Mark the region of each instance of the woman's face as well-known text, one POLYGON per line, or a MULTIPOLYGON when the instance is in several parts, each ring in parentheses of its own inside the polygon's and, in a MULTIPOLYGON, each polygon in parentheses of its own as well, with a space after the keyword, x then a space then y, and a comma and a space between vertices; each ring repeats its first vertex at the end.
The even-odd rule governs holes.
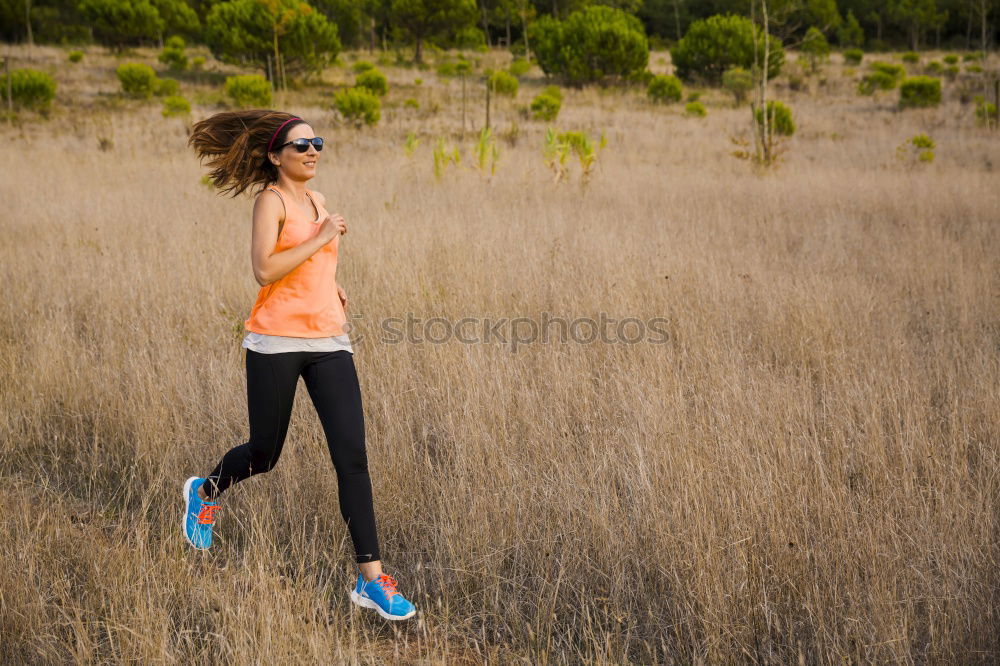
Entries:
MULTIPOLYGON (((276 156, 278 168, 293 180, 307 180, 313 178, 316 173, 316 168, 320 154, 313 145, 309 144, 307 151, 300 153, 294 145, 285 145, 276 156)), ((301 123, 292 127, 289 131, 285 142, 291 141, 298 138, 312 138, 316 136, 310 125, 301 123)))

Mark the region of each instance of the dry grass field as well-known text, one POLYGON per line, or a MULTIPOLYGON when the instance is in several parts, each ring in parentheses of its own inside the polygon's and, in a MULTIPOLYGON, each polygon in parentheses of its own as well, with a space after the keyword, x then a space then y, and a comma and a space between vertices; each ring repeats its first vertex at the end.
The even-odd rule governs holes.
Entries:
MULTIPOLYGON (((251 199, 219 197, 204 184, 182 120, 161 118, 158 103, 120 100, 113 57, 95 48, 76 66, 58 48, 11 49, 15 63, 51 69, 60 86, 49 118, 26 114, 1 128, 0 395, 0 660, 4 663, 838 663, 990 663, 1000 659, 1000 140, 1000 133, 980 128, 952 82, 936 110, 895 111, 896 92, 862 98, 838 57, 798 92, 777 81, 773 92, 792 107, 798 126, 777 168, 761 174, 730 154, 750 115, 719 91, 704 91, 707 118, 685 117, 682 105, 653 107, 638 90, 567 89, 557 126, 608 138, 588 186, 573 163, 568 182, 555 183, 541 156, 545 125, 515 113, 545 82, 536 68, 494 112, 501 156, 492 179, 471 168, 472 131, 460 139, 460 82, 412 68, 384 66, 391 88, 379 126, 358 131, 342 126, 328 107, 332 84, 352 80, 348 66, 328 69, 324 84, 280 94, 273 106, 303 115, 328 142, 312 186, 348 221, 338 276, 350 299, 383 564, 419 610, 415 620, 393 624, 350 604, 347 593, 357 571, 321 426, 301 385, 281 463, 274 470, 235 486, 224 496, 211 552, 191 550, 180 532, 181 485, 248 435, 241 328, 257 290, 249 259, 251 199), (600 320, 664 320, 665 341, 531 340, 512 346, 509 327, 488 341, 470 324, 471 341, 387 340, 382 326, 391 318, 600 320), (933 163, 899 159, 896 147, 921 131, 937 142, 933 163), (462 162, 434 179, 431 150, 438 136, 462 149, 462 162), (409 131, 422 139, 412 157, 402 150, 409 131)), ((215 112, 220 86, 182 80, 197 119, 215 112)), ((484 113, 477 97, 467 127, 479 128, 484 113)), ((667 71, 667 54, 655 53, 652 69, 667 71)), ((156 63, 151 49, 131 58, 156 63)))

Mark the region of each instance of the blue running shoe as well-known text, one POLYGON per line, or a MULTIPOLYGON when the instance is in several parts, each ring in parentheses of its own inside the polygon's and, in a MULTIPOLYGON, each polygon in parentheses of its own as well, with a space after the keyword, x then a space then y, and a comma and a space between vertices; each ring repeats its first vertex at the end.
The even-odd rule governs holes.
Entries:
POLYGON ((185 482, 183 491, 185 506, 182 522, 185 537, 190 544, 197 549, 206 550, 211 546, 215 512, 221 507, 215 502, 203 502, 197 492, 206 479, 198 477, 191 477, 185 482))
POLYGON ((403 597, 396 589, 396 579, 384 573, 374 580, 366 582, 360 572, 355 586, 350 593, 351 601, 360 606, 374 609, 384 618, 390 620, 403 620, 412 617, 416 612, 414 605, 403 597))

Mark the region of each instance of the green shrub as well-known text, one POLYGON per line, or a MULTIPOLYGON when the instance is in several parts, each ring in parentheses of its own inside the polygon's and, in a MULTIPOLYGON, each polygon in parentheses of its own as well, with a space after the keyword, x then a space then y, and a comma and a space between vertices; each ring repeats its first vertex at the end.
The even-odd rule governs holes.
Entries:
POLYGON ((160 79, 157 79, 155 83, 154 94, 159 97, 179 95, 180 89, 179 83, 176 79, 170 78, 164 78, 160 79))
POLYGON ((683 95, 682 86, 680 80, 675 76, 658 75, 653 78, 648 85, 647 92, 648 97, 655 103, 663 103, 667 104, 680 101, 683 95))
POLYGON ((860 48, 852 48, 844 51, 843 55, 845 63, 851 65, 859 65, 863 61, 864 53, 860 48))
POLYGON ((924 107, 937 106, 941 101, 941 81, 937 78, 925 76, 915 76, 905 79, 900 87, 900 99, 899 104, 900 108, 924 107))
POLYGON ((351 121, 358 127, 362 124, 375 125, 381 118, 381 105, 380 98, 365 88, 348 88, 337 92, 334 97, 334 105, 344 118, 351 121))
POLYGON ((973 64, 965 66, 965 71, 969 73, 982 73, 983 69, 981 65, 977 64, 973 64))
POLYGON ((927 74, 931 74, 940 75, 943 71, 943 67, 941 63, 935 60, 931 60, 924 68, 924 72, 927 74))
POLYGON ((225 93, 237 107, 269 107, 272 103, 272 93, 271 84, 262 75, 238 75, 225 78, 225 93))
POLYGON ((78 50, 73 51, 69 52, 68 57, 69 61, 73 63, 79 63, 83 58, 83 52, 78 50))
POLYGON ((547 85, 542 89, 541 94, 547 95, 556 99, 562 102, 563 98, 562 90, 558 86, 554 85, 547 85))
POLYGON ((954 54, 948 54, 943 57, 944 62, 949 65, 954 65, 958 63, 959 59, 958 55, 954 54))
POLYGON ((404 107, 406 108, 419 109, 420 106, 418 101, 414 98, 408 98, 404 100, 404 107))
POLYGON ((355 62, 352 66, 353 73, 359 74, 363 72, 374 68, 375 66, 371 63, 363 60, 355 62))
POLYGON ((897 148, 897 153, 899 158, 912 164, 914 156, 918 162, 929 163, 934 160, 934 152, 935 142, 926 134, 919 134, 906 141, 897 148))
POLYGON ((685 106, 685 114, 692 117, 704 117, 707 115, 707 111, 704 105, 698 101, 687 102, 685 106))
POLYGON ((648 87, 649 85, 657 75, 647 69, 639 72, 636 72, 628 76, 625 80, 638 85, 648 87))
POLYGON ((920 57, 918 53, 911 51, 909 52, 903 53, 901 57, 902 61, 910 64, 914 64, 920 62, 920 57))
POLYGON ((545 93, 541 93, 533 98, 530 107, 534 119, 550 122, 555 120, 561 108, 561 100, 545 93))
POLYGON ((958 65, 950 65, 945 67, 943 72, 948 79, 952 80, 956 78, 960 71, 958 65))
POLYGON ((753 89, 753 82, 751 73, 745 69, 737 66, 738 67, 731 67, 724 72, 722 76, 722 83, 724 88, 734 96, 734 102, 738 105, 745 101, 747 94, 753 89))
POLYGON ((356 76, 355 83, 355 87, 363 88, 381 97, 385 95, 388 91, 388 86, 387 79, 377 68, 369 68, 361 72, 356 76))
POLYGON ((828 59, 830 48, 825 36, 817 27, 810 27, 807 31, 803 39, 800 49, 806 56, 809 62, 811 71, 816 72, 820 64, 828 59))
MULTIPOLYGON (((29 69, 13 69, 9 74, 12 102, 19 107, 44 112, 50 108, 55 95, 56 84, 52 76, 45 72, 29 69)), ((8 75, 0 76, 0 95, 6 98, 8 82, 8 75)))
POLYGON ((206 62, 205 58, 201 56, 197 56, 191 60, 191 66, 193 70, 198 71, 202 70, 206 62))
POLYGON ((982 59, 984 55, 982 51, 975 51, 963 55, 963 61, 968 62, 982 59))
POLYGON ((976 96, 975 116, 979 124, 991 124, 996 125, 998 121, 998 110, 995 104, 985 101, 982 96, 976 96))
POLYGON ((529 25, 529 40, 539 65, 545 74, 562 76, 574 83, 596 82, 608 77, 626 78, 644 71, 648 63, 649 49, 643 25, 636 16, 613 7, 592 5, 573 12, 562 22, 546 15, 529 25))
POLYGON ((163 117, 185 116, 190 114, 191 108, 188 100, 181 96, 177 95, 174 95, 164 98, 162 112, 163 117))
POLYGON ((531 64, 528 60, 521 58, 516 58, 511 64, 508 69, 511 74, 518 77, 522 76, 531 70, 531 64))
POLYGON ((870 64, 870 69, 888 74, 894 78, 898 83, 905 77, 906 73, 905 69, 903 66, 891 63, 877 61, 870 64))
POLYGON ((487 84, 494 93, 510 97, 516 96, 519 84, 518 79, 507 72, 501 70, 497 70, 489 74, 487 78, 487 84))
POLYGON ((148 65, 141 63, 124 63, 116 69, 116 74, 122 86, 123 92, 130 96, 138 98, 147 98, 151 97, 156 88, 157 77, 154 70, 148 65))
POLYGON ((437 74, 442 77, 453 77, 457 75, 457 67, 455 62, 449 62, 451 61, 439 63, 436 69, 437 74))
POLYGON ((859 85, 859 93, 866 95, 871 95, 877 90, 891 90, 898 86, 905 75, 905 71, 902 66, 889 63, 879 62, 872 62, 870 66, 871 71, 863 77, 859 85))
POLYGON ((188 60, 184 51, 185 47, 185 43, 182 37, 178 36, 172 36, 166 42, 164 48, 158 57, 159 61, 167 65, 169 69, 176 71, 185 71, 188 67, 188 60))
MULTIPOLYGON (((780 101, 769 101, 766 106, 770 131, 775 134, 786 136, 792 136, 796 129, 790 108, 780 101)), ((762 109, 758 108, 755 113, 755 118, 757 125, 762 127, 764 120, 762 109)))
MULTIPOLYGON (((700 78, 712 83, 718 83, 724 71, 734 65, 750 70, 754 62, 754 35, 757 34, 757 51, 759 62, 764 62, 763 30, 746 17, 731 14, 713 16, 692 23, 684 36, 670 52, 678 77, 687 80, 700 78)), ((768 77, 774 79, 780 72, 785 56, 780 39, 772 36, 769 40, 770 52, 768 56, 768 77)))

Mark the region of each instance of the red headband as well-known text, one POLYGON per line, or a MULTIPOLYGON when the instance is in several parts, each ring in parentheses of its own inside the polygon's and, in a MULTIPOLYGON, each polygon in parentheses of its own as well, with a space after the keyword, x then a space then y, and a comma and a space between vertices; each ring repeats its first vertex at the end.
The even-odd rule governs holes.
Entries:
POLYGON ((282 128, 289 123, 295 120, 300 120, 302 118, 292 117, 280 125, 272 137, 268 145, 267 152, 271 152, 271 148, 276 138, 280 132, 282 128))

